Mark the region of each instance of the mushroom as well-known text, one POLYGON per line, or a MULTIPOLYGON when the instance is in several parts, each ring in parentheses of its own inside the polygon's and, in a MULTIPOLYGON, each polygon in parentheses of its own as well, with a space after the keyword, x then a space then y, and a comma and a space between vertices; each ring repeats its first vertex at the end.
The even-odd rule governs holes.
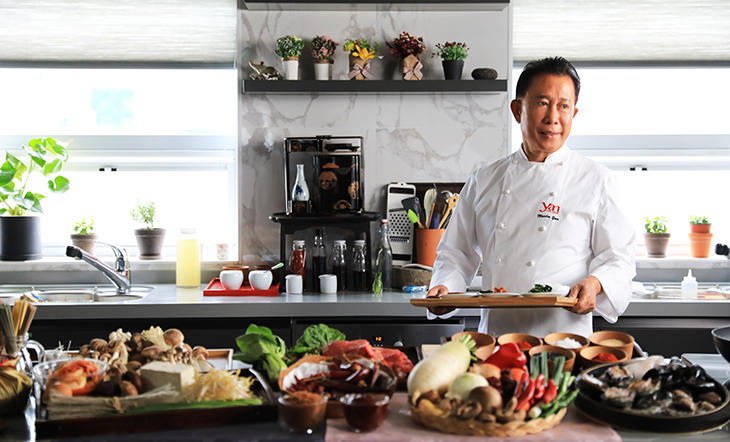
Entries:
POLYGON ((192 351, 192 353, 193 359, 200 360, 207 360, 209 356, 209 354, 206 348, 201 346, 196 346, 192 351))
POLYGON ((89 345, 83 345, 79 350, 79 355, 83 357, 90 357, 91 353, 91 350, 89 345))
POLYGON ((482 407, 482 413, 486 415, 490 415, 496 410, 502 409, 503 404, 503 400, 499 391, 495 388, 491 386, 476 387, 471 391, 467 400, 479 402, 482 407))
POLYGON ((142 365, 141 361, 135 360, 130 360, 126 365, 127 370, 130 371, 136 371, 140 369, 142 365))
POLYGON ((183 343, 181 347, 183 351, 184 352, 188 353, 193 351, 192 347, 188 344, 187 343, 183 343))
POLYGON ((159 355, 162 351, 162 349, 158 346, 149 346, 151 347, 144 348, 141 353, 141 355, 148 359, 153 358, 159 355))
POLYGON ((108 346, 108 344, 106 340, 100 338, 96 338, 91 340, 89 344, 89 348, 94 351, 101 352, 103 352, 108 346))
POLYGON ((457 410, 456 414, 460 419, 469 420, 473 419, 480 415, 482 411, 482 405, 478 402, 469 400, 463 403, 457 410))
POLYGON ((166 344, 172 347, 176 346, 184 341, 184 336, 180 329, 172 328, 165 331, 163 335, 166 344))
POLYGON ((131 382, 127 381, 122 381, 120 384, 122 396, 137 396, 139 393, 137 389, 131 382))
POLYGON ((134 371, 127 371, 122 377, 123 380, 131 383, 135 388, 138 393, 144 393, 144 385, 142 377, 134 371))

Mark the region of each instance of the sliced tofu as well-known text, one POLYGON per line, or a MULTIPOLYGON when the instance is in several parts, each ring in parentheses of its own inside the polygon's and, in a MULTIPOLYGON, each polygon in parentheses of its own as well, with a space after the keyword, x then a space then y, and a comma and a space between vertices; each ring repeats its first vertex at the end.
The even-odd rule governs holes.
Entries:
POLYGON ((189 365, 155 361, 147 364, 140 368, 140 375, 144 382, 146 391, 162 386, 166 384, 171 384, 176 391, 181 392, 183 388, 193 383, 196 371, 194 367, 189 365))

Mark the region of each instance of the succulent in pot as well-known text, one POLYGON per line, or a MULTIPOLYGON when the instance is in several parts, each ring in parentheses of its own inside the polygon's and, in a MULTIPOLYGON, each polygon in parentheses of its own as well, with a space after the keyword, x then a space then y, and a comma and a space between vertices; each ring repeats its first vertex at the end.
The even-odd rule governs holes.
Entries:
POLYGON ((299 58, 305 43, 299 38, 300 37, 287 35, 277 39, 277 47, 275 51, 276 54, 281 57, 285 70, 285 78, 288 80, 298 80, 298 74, 299 58))
POLYGON ((46 196, 39 191, 31 190, 38 183, 36 179, 41 176, 47 180, 46 185, 48 192, 56 194, 65 193, 70 187, 69 180, 59 174, 68 157, 67 144, 51 138, 34 138, 21 148, 29 156, 26 162, 6 151, 6 160, 0 167, 0 220, 0 260, 15 261, 38 259, 42 258, 40 230, 40 217, 27 215, 30 213, 43 213, 41 202, 46 196))
POLYGON ((647 254, 649 257, 660 258, 665 258, 671 233, 667 233, 667 221, 665 216, 658 216, 653 219, 644 218, 646 231, 644 234, 646 244, 647 254))
POLYGON ((436 46, 437 52, 432 54, 432 57, 440 57, 442 60, 442 64, 446 81, 447 80, 460 80, 462 76, 464 61, 467 57, 469 48, 464 42, 447 42, 443 44, 438 43, 436 46))
POLYGON ((711 226, 711 222, 710 222, 708 217, 704 216, 690 216, 689 220, 690 226, 690 231, 693 233, 710 233, 711 226))
POLYGON ((711 246, 711 242, 713 235, 710 231, 711 227, 711 224, 708 217, 704 216, 691 216, 689 220, 690 222, 690 231, 689 235, 691 256, 695 258, 705 258, 709 257, 711 246))
POLYGON ((138 200, 137 207, 131 211, 131 215, 134 220, 145 225, 146 227, 134 230, 140 253, 139 256, 140 259, 150 260, 163 258, 161 253, 164 241, 166 230, 161 228, 155 228, 154 225, 157 220, 157 213, 155 202, 143 203, 138 200))
POLYGON ((88 220, 82 218, 78 221, 74 223, 73 227, 74 233, 70 235, 73 245, 82 249, 90 254, 94 254, 95 248, 95 242, 97 238, 97 234, 94 231, 94 219, 88 220))

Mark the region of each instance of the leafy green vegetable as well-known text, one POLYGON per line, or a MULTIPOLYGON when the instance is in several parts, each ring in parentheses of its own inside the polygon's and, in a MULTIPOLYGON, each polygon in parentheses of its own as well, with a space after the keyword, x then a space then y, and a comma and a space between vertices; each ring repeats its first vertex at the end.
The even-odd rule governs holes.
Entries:
POLYGON ((141 407, 126 411, 125 414, 142 413, 160 411, 195 409, 218 408, 236 406, 261 405, 263 401, 259 398, 252 398, 248 399, 243 399, 232 401, 213 401, 186 403, 178 403, 158 404, 141 407))
POLYGON ((252 364, 254 368, 260 371, 265 371, 270 381, 277 382, 280 372, 288 367, 283 358, 286 352, 286 344, 282 338, 273 334, 269 328, 252 324, 246 329, 246 333, 236 338, 236 342, 242 353, 234 353, 233 358, 242 362, 252 364))
POLYGON ((323 346, 330 342, 344 340, 346 339, 345 334, 324 324, 317 324, 307 327, 293 348, 288 352, 292 354, 311 354, 313 353, 320 354, 323 346))
POLYGON ((553 288, 549 285, 534 284, 536 285, 533 288, 529 290, 529 293, 548 293, 552 292, 553 288))

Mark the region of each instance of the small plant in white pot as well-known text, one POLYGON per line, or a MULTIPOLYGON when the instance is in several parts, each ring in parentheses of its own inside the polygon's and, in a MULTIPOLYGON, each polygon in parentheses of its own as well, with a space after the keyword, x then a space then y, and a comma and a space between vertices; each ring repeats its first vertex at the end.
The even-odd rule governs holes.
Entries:
POLYGON ((81 220, 74 223, 73 227, 74 233, 70 235, 73 245, 93 255, 95 250, 95 242, 97 238, 97 234, 94 231, 94 220, 81 219, 81 220))
POLYGON ((139 258, 145 260, 162 259, 162 249, 166 232, 165 229, 154 227, 157 217, 156 206, 154 202, 147 203, 143 203, 138 200, 137 207, 131 211, 131 215, 134 220, 145 225, 145 228, 135 229, 134 231, 139 249, 140 253, 139 258))
POLYGON ((646 231, 644 235, 646 244, 647 254, 649 257, 660 258, 666 257, 666 253, 668 246, 669 239, 671 234, 667 232, 667 219, 663 216, 658 216, 651 220, 646 217, 644 218, 646 231))

